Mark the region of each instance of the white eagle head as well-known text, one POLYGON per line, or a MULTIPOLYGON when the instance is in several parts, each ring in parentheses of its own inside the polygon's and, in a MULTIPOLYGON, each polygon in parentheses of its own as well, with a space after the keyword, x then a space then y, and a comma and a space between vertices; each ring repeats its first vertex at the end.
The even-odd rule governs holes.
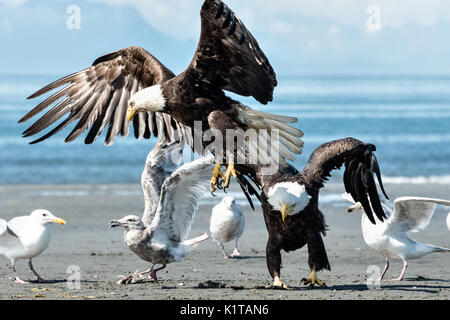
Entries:
POLYGON ((128 102, 127 118, 130 122, 138 112, 161 112, 165 110, 166 104, 166 100, 163 95, 162 89, 160 85, 155 85, 139 91, 133 95, 131 97, 128 102))
POLYGON ((311 197, 306 191, 304 186, 296 182, 281 182, 283 183, 278 183, 269 189, 268 194, 268 201, 270 205, 272 205, 273 209, 281 212, 283 223, 285 220, 286 216, 294 215, 305 209, 308 205, 310 201, 311 197))

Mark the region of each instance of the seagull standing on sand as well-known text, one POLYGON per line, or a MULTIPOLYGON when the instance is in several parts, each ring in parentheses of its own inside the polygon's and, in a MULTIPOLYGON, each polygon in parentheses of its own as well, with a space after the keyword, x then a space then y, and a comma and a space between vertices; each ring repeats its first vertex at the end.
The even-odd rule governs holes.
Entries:
POLYGON ((21 216, 12 219, 8 222, 0 218, 0 254, 4 255, 11 260, 12 268, 15 278, 14 283, 29 283, 22 280, 16 275, 15 262, 20 259, 29 259, 29 266, 32 271, 37 277, 38 282, 44 281, 34 269, 32 263, 32 259, 40 254, 48 247, 51 237, 50 230, 48 226, 50 223, 67 224, 64 220, 56 217, 46 210, 35 210, 28 216, 21 216))
POLYGON ((229 242, 236 239, 235 248, 233 253, 229 257, 234 258, 241 255, 238 249, 238 241, 243 233, 245 225, 245 219, 243 213, 237 205, 233 197, 225 197, 222 201, 213 208, 210 223, 210 229, 211 237, 220 244, 224 258, 228 259, 228 256, 226 255, 223 243, 229 242))
MULTIPOLYGON (((450 201, 438 199, 415 197, 401 197, 394 201, 395 207, 393 211, 388 207, 383 205, 385 211, 389 218, 383 223, 377 219, 376 224, 372 224, 364 214, 362 218, 362 231, 364 240, 368 246, 386 258, 386 265, 379 279, 381 281, 389 267, 389 258, 400 259, 403 261, 403 269, 399 277, 392 281, 402 281, 408 266, 408 260, 413 259, 417 259, 434 252, 449 252, 450 249, 440 247, 415 241, 408 236, 408 232, 417 232, 426 228, 429 224, 433 216, 437 204, 441 205, 450 206, 450 201)), ((360 203, 357 203, 347 209, 350 213, 355 210, 363 209, 360 203)), ((342 196, 349 201, 354 203, 353 199, 346 193, 342 196)))
POLYGON ((142 185, 145 197, 145 210, 142 218, 132 215, 127 216, 119 220, 110 221, 110 227, 125 227, 125 241, 130 250, 144 260, 152 263, 151 268, 139 274, 137 273, 119 280, 119 284, 131 283, 141 279, 142 275, 149 274, 151 281, 157 281, 156 272, 165 268, 167 263, 178 262, 197 244, 209 238, 206 233, 193 239, 186 240, 198 208, 198 203, 205 190, 202 185, 208 179, 207 170, 213 168, 215 159, 212 154, 182 166, 172 173, 180 159, 183 148, 182 144, 175 142, 168 144, 162 139, 149 156, 142 177, 142 185), (154 269, 155 264, 161 264, 162 268, 154 269))

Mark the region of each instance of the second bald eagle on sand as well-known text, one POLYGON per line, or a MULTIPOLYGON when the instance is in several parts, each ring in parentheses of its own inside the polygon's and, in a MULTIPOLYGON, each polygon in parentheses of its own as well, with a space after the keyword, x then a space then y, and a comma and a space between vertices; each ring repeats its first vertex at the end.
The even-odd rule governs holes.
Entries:
POLYGON ((379 184, 385 195, 377 160, 373 152, 377 149, 374 145, 362 142, 353 138, 347 138, 326 143, 315 149, 310 158, 305 168, 300 172, 290 165, 282 166, 276 175, 259 177, 260 182, 263 186, 263 191, 261 195, 262 208, 269 236, 266 248, 266 258, 269 272, 274 281, 273 285, 277 287, 287 287, 281 280, 281 250, 293 251, 307 245, 309 257, 308 262, 311 272, 310 277, 301 281, 313 285, 323 285, 316 275, 317 271, 330 268, 324 244, 321 235, 325 235, 326 227, 324 217, 318 206, 320 189, 322 188, 334 169, 338 169, 345 163, 344 182, 346 191, 351 194, 356 202, 361 202, 369 219, 374 223, 373 212, 370 205, 371 202, 376 215, 381 222, 386 217, 380 203, 374 176, 378 177, 379 184))

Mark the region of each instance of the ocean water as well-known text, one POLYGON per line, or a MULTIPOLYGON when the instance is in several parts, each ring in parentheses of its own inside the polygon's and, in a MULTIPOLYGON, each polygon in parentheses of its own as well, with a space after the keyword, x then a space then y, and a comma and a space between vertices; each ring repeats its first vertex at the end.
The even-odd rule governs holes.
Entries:
MULTIPOLYGON (((297 127, 304 131, 305 152, 295 160, 295 166, 302 169, 314 148, 327 141, 351 136, 377 145, 376 153, 385 181, 393 183, 409 182, 414 183, 450 183, 450 77, 435 77, 425 76, 409 77, 339 76, 313 76, 309 77, 280 77, 273 103, 263 106, 248 98, 240 99, 254 109, 298 117, 297 127)), ((33 139, 24 139, 20 133, 33 123, 17 124, 19 119, 43 99, 26 100, 27 96, 62 75, 0 75, 0 184, 69 184, 92 183, 139 183, 141 173, 147 154, 154 147, 155 139, 136 141, 132 135, 127 138, 118 137, 114 146, 105 147, 101 138, 93 145, 83 145, 83 136, 77 141, 67 144, 63 142, 73 125, 50 139, 36 145, 27 144, 33 139)), ((343 172, 337 172, 332 180, 339 181, 343 172)))

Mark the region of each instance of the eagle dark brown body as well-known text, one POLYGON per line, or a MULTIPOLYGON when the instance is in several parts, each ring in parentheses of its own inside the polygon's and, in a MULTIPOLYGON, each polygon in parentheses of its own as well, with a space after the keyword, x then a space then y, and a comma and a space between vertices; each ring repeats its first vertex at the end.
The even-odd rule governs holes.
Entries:
POLYGON ((322 237, 326 235, 326 226, 324 217, 318 206, 318 192, 313 194, 310 203, 304 210, 293 216, 288 216, 284 222, 283 222, 279 211, 274 211, 272 207, 267 201, 267 197, 264 192, 261 196, 261 203, 267 230, 269 234, 269 238, 266 247, 266 259, 269 272, 273 279, 281 274, 281 250, 288 252, 297 250, 307 245, 309 257, 308 264, 311 270, 319 271, 323 269, 331 270, 322 237))
MULTIPOLYGON (((346 138, 324 144, 315 149, 306 166, 300 173, 292 166, 288 165, 284 166, 273 176, 259 176, 260 183, 264 187, 260 198, 265 221, 269 236, 266 247, 266 259, 269 272, 279 286, 283 284, 279 281, 281 270, 281 249, 287 252, 296 250, 308 245, 308 262, 313 278, 311 284, 322 283, 315 277, 315 272, 325 269, 330 270, 330 266, 322 237, 326 235, 326 226, 323 214, 319 208, 319 192, 330 175, 332 170, 338 169, 345 163, 344 183, 346 191, 354 195, 354 201, 368 204, 370 199, 374 212, 382 222, 386 215, 382 210, 373 175, 381 176, 374 153, 376 147, 352 138, 346 138), (286 216, 284 222, 280 212, 270 203, 271 189, 282 183, 293 183, 303 186, 310 199, 306 207, 295 214, 286 216)), ((369 204, 366 213, 369 219, 373 220, 373 213, 369 204)), ((384 192, 383 184, 379 178, 380 186, 384 192)))

